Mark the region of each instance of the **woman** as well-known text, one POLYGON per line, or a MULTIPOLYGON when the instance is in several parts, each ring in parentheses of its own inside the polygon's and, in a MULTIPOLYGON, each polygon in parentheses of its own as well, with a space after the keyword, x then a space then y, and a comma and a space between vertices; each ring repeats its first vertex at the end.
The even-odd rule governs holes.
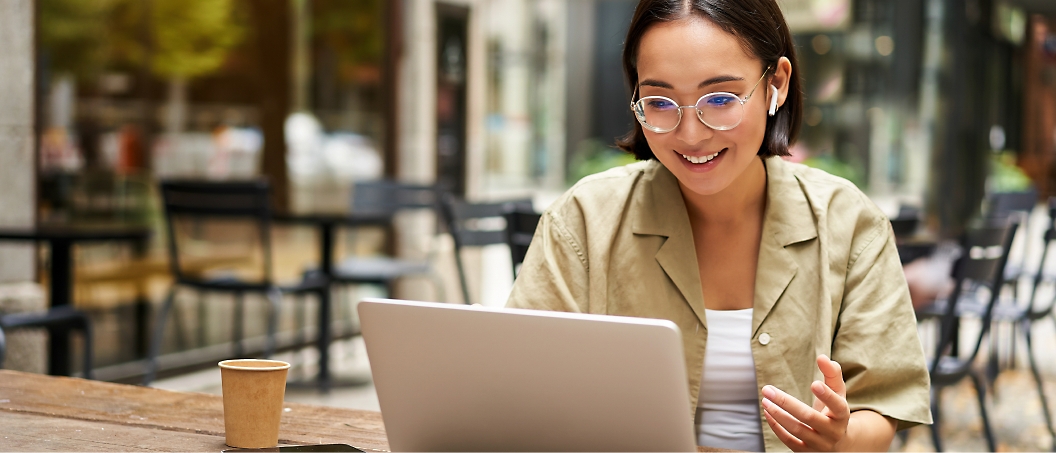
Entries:
POLYGON ((897 428, 930 422, 929 380, 907 290, 887 218, 851 183, 816 170, 783 161, 800 125, 802 98, 793 42, 775 0, 642 0, 635 11, 623 52, 624 70, 634 92, 631 107, 639 121, 619 145, 643 161, 584 178, 549 208, 542 219, 506 306, 668 319, 680 327, 700 445, 758 451, 887 450, 897 428))

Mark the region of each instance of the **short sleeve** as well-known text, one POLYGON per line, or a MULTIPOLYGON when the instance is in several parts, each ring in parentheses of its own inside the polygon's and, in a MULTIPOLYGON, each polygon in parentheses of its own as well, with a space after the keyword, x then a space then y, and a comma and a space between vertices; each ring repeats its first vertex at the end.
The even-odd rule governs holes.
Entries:
POLYGON ((897 420, 899 429, 932 422, 930 408, 930 381, 907 286, 889 224, 880 220, 853 242, 845 286, 845 291, 833 341, 832 358, 841 364, 847 386, 847 399, 852 411, 868 409, 897 420))
POLYGON ((537 228, 506 305, 509 308, 518 308, 573 312, 586 312, 588 298, 588 265, 585 251, 580 243, 570 232, 566 225, 558 215, 551 210, 544 213, 537 228))

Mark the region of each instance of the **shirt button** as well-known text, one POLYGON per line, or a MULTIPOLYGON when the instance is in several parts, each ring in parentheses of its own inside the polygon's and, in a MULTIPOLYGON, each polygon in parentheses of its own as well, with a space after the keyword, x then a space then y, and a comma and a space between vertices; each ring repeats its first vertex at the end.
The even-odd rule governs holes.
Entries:
POLYGON ((762 333, 758 338, 759 343, 763 345, 768 345, 771 340, 771 336, 767 333, 762 333))

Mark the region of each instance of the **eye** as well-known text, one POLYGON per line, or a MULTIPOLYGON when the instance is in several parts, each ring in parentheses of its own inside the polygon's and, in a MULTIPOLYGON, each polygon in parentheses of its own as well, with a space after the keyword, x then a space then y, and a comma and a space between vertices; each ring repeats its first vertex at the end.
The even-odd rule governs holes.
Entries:
POLYGON ((677 105, 672 101, 668 99, 662 98, 646 98, 646 105, 649 109, 654 110, 669 110, 677 108, 677 105))
POLYGON ((729 105, 733 103, 740 102, 738 98, 732 95, 722 94, 717 95, 705 98, 703 104, 707 107, 724 107, 729 105))

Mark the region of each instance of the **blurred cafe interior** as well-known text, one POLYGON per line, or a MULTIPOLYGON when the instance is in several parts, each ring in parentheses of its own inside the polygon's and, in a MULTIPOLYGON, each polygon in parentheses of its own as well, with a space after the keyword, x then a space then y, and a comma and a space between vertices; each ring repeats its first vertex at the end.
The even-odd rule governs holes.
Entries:
MULTIPOLYGON (((517 210, 537 213, 583 176, 635 160, 613 146, 634 122, 619 54, 637 0, 0 0, 0 325, 7 337, 3 368, 87 377, 126 384, 176 377, 214 366, 224 358, 317 350, 294 363, 320 391, 338 385, 329 375, 349 353, 325 354, 332 343, 357 341, 356 301, 369 296, 503 306, 516 273, 516 234, 470 235, 468 230, 510 231, 517 210), (58 324, 5 329, 4 316, 36 312, 58 324), (246 218, 192 215, 225 210, 243 212, 246 218), (475 205, 491 206, 490 215, 473 218, 475 205), (277 306, 276 325, 264 321, 277 306)), ((804 123, 791 159, 853 181, 895 222, 904 262, 939 251, 996 206, 999 194, 1018 195, 1027 227, 1008 253, 1019 268, 1005 273, 1032 298, 1044 266, 1050 197, 1056 196, 1056 2, 1049 0, 779 0, 797 44, 806 95, 804 123)), ((1003 448, 1038 450, 1052 447, 1035 396, 1001 396, 1020 387, 1034 392, 1029 374, 1003 376, 1028 366, 1014 326, 992 331, 997 377, 991 419, 1003 448), (1016 418, 1028 401, 1038 421, 1026 428, 1016 418)), ((943 420, 975 433, 961 444, 950 427, 950 447, 982 450, 976 411, 943 420)), ((1056 350, 1050 315, 1037 325, 1038 350, 1056 350)), ((1051 354, 1039 363, 1050 392, 1056 391, 1056 361, 1051 354)), ((922 428, 894 448, 933 449, 922 428)))

